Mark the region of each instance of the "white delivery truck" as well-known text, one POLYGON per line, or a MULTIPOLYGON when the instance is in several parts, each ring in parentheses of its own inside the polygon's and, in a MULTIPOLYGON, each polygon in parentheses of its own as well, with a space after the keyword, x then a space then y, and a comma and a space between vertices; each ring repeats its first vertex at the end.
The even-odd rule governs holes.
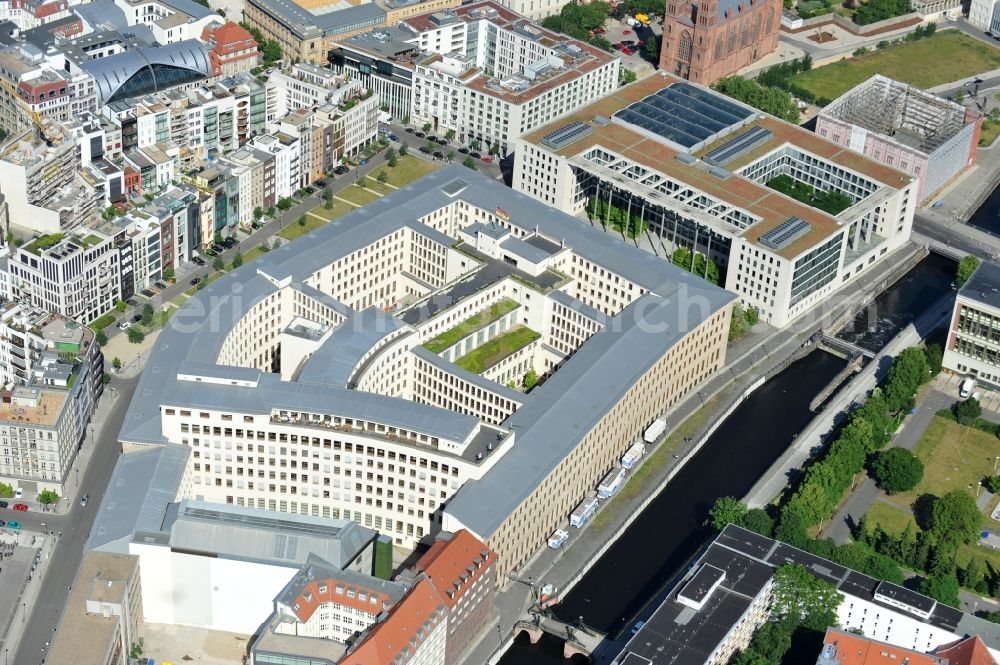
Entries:
POLYGON ((624 469, 632 469, 645 454, 645 445, 641 442, 637 442, 631 447, 626 452, 621 459, 621 464, 624 469))
POLYGON ((623 468, 613 468, 602 480, 598 486, 597 491, 599 498, 604 499, 609 498, 615 494, 623 485, 626 479, 627 471, 623 468))
POLYGON ((582 527, 594 514, 598 506, 598 499, 591 497, 581 502, 572 513, 570 517, 570 524, 578 528, 582 527))
POLYGON ((971 377, 967 377, 962 380, 959 389, 959 394, 961 398, 968 398, 971 394, 976 385, 976 380, 971 377))
POLYGON ((661 435, 665 432, 667 424, 665 420, 661 418, 658 418, 646 429, 643 435, 644 442, 651 444, 656 442, 661 435))

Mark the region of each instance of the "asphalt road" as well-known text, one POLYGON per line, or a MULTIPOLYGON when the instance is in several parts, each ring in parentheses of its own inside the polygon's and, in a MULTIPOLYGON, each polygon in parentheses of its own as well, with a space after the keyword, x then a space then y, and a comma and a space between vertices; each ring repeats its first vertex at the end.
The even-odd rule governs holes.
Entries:
MULTIPOLYGON (((128 404, 131 400, 138 378, 124 380, 115 377, 109 385, 117 391, 106 390, 102 399, 114 400, 104 425, 95 436, 96 444, 89 442, 84 445, 97 445, 81 478, 82 491, 90 495, 88 505, 82 508, 76 500, 71 506, 68 514, 58 515, 42 513, 15 513, 26 528, 40 529, 40 523, 45 522, 51 531, 62 532, 62 536, 56 543, 44 577, 33 580, 30 584, 42 584, 39 600, 33 606, 24 608, 20 617, 15 617, 15 621, 21 620, 25 626, 18 650, 10 662, 25 665, 43 661, 45 643, 51 640, 67 602, 69 590, 78 571, 86 541, 109 482, 120 451, 120 445, 117 440, 128 404)), ((0 515, 5 519, 10 511, 0 511, 0 515)))
POLYGON ((989 238, 983 241, 975 240, 965 233, 966 226, 962 224, 946 225, 918 215, 914 216, 913 231, 919 235, 937 241, 955 249, 960 254, 974 254, 985 260, 997 260, 1000 255, 1000 239, 989 238))

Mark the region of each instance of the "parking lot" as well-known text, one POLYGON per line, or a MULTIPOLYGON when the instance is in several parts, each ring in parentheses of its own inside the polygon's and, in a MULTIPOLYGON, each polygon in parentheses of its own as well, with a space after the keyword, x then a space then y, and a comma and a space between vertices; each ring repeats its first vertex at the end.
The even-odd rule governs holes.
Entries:
MULTIPOLYGON (((613 44, 619 43, 625 40, 637 42, 645 41, 652 37, 658 37, 662 31, 662 24, 655 21, 651 22, 651 27, 640 26, 631 28, 626 22, 609 18, 603 28, 607 31, 603 36, 613 44)), ((643 47, 637 46, 632 55, 627 55, 617 50, 613 52, 620 57, 625 68, 634 71, 640 79, 647 76, 655 70, 655 66, 645 58, 645 52, 643 47)))

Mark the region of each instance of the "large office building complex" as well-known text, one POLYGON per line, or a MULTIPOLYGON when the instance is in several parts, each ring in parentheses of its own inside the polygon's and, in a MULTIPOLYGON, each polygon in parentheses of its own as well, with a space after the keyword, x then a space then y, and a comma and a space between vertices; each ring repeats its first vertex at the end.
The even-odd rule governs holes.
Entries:
POLYGON ((994 263, 982 263, 958 292, 954 306, 944 351, 943 366, 952 371, 974 377, 990 385, 1000 386, 1000 266, 994 263))
POLYGON ((402 548, 432 539, 437 532, 468 530, 497 552, 497 579, 529 557, 611 467, 646 425, 723 365, 733 296, 663 260, 621 243, 608 243, 604 234, 465 168, 447 167, 329 224, 210 285, 173 316, 155 344, 119 437, 125 446, 176 446, 191 453, 185 463, 188 479, 178 497, 310 516, 348 520, 384 533, 402 548), (531 370, 549 378, 529 393, 512 388, 531 370))
POLYGON ((718 264, 725 287, 738 295, 743 306, 756 308, 762 320, 782 327, 858 276, 909 239, 918 187, 911 177, 803 129, 764 114, 700 86, 665 75, 654 75, 517 140, 513 188, 574 216, 590 211, 594 224, 607 223, 614 209, 668 253, 682 247, 700 253, 718 264), (814 193, 841 201, 836 211, 810 205, 814 193), (780 186, 813 193, 796 199, 774 188, 780 186))
POLYGON ((917 202, 922 203, 939 191, 963 171, 975 164, 983 115, 977 111, 907 84, 877 74, 869 80, 855 87, 821 110, 817 117, 816 132, 821 136, 914 177, 917 184, 917 202))

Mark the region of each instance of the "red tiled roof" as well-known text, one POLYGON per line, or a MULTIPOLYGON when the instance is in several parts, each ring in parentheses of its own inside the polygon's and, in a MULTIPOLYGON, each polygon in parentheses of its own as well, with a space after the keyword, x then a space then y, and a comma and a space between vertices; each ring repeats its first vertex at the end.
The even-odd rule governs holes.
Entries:
POLYGON ((450 608, 454 607, 474 582, 481 578, 493 564, 497 555, 469 532, 463 529, 455 533, 450 540, 436 542, 427 553, 422 556, 415 566, 417 570, 423 572, 435 587, 443 602, 450 608))
POLYGON ((372 614, 377 615, 392 605, 392 600, 387 594, 353 583, 349 583, 336 579, 320 579, 311 581, 304 586, 296 598, 292 608, 299 620, 304 623, 308 622, 315 610, 323 603, 335 603, 372 614), (325 587, 325 592, 321 592, 320 586, 325 587), (361 598, 362 593, 365 597, 361 598))
POLYGON ((234 22, 229 21, 213 30, 205 28, 202 35, 202 40, 213 44, 212 50, 223 55, 251 48, 257 49, 257 43, 249 32, 234 22))
POLYGON ((435 628, 446 619, 446 609, 434 586, 427 579, 418 582, 382 623, 375 625, 364 640, 354 651, 343 658, 343 665, 388 665, 401 655, 401 662, 407 662, 435 628))
POLYGON ((979 636, 974 635, 938 648, 935 652, 936 656, 947 659, 949 665, 998 665, 982 640, 979 636))
POLYGON ((895 646, 832 628, 827 630, 823 645, 831 645, 836 647, 835 657, 840 665, 900 665, 905 659, 908 665, 944 665, 939 657, 895 646))

